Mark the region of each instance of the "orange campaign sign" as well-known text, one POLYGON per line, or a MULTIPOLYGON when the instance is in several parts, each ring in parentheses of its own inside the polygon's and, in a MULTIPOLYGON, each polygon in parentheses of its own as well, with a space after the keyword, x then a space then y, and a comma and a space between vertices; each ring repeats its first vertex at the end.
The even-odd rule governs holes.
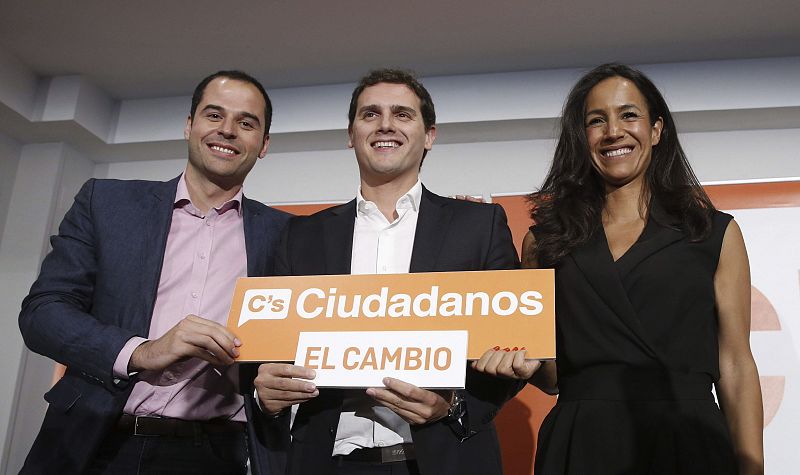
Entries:
POLYGON ((487 349, 497 346, 503 348, 526 347, 529 358, 550 359, 555 358, 554 287, 554 273, 552 269, 520 270, 362 275, 337 275, 240 278, 236 285, 227 327, 242 341, 238 361, 294 361, 301 333, 318 332, 423 332, 468 331, 467 359, 478 359, 487 349))

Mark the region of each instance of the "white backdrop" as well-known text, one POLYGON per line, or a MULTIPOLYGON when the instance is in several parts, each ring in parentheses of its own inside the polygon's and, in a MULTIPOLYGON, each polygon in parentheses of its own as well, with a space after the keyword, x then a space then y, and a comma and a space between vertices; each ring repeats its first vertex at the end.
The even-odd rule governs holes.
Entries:
POLYGON ((797 444, 800 436, 800 339, 800 251, 797 241, 800 237, 800 207, 730 210, 742 229, 751 263, 752 286, 762 293, 769 305, 763 301, 754 305, 754 326, 751 336, 751 344, 763 383, 765 412, 767 425, 764 433, 766 473, 775 475, 798 473, 800 465, 800 451, 797 444))

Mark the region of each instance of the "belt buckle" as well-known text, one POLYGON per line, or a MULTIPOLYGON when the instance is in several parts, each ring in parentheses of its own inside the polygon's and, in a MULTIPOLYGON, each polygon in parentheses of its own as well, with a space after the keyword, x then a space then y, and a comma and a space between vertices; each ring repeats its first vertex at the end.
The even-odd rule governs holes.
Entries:
POLYGON ((391 463, 414 459, 413 445, 407 444, 399 444, 393 446, 385 447, 381 447, 381 463, 391 463))
POLYGON ((133 435, 138 436, 151 437, 156 436, 155 434, 139 433, 139 426, 140 420, 149 419, 158 419, 157 417, 147 416, 134 416, 134 426, 133 435))

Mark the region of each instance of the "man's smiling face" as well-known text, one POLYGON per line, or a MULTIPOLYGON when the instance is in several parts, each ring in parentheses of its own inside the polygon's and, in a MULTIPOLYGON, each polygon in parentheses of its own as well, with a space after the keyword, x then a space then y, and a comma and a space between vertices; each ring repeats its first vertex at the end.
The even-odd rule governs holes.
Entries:
POLYGON ((379 83, 365 88, 358 98, 355 117, 349 132, 348 146, 354 149, 358 163, 362 180, 372 185, 378 185, 392 181, 401 181, 411 186, 416 182, 424 151, 431 149, 435 136, 435 126, 426 131, 421 112, 420 98, 405 84, 379 83))
POLYGON ((183 134, 189 143, 189 162, 187 173, 196 176, 201 176, 210 181, 226 187, 240 185, 257 160, 265 155, 268 145, 268 139, 265 135, 265 101, 257 88, 249 83, 225 77, 220 77, 211 81, 203 92, 203 96, 194 113, 194 118, 189 117, 183 134))

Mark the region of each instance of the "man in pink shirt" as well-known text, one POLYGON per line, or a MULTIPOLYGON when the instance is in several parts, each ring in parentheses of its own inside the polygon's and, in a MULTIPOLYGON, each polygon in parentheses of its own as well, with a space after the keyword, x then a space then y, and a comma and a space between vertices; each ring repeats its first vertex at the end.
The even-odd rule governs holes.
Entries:
POLYGON ((188 141, 188 162, 182 175, 168 182, 89 180, 79 192, 51 242, 53 249, 43 262, 41 272, 22 305, 20 328, 28 347, 67 366, 66 374, 44 397, 50 403, 44 422, 21 473, 246 473, 247 459, 243 401, 238 392, 238 369, 232 365, 242 343, 224 326, 237 277, 271 274, 273 265, 273 248, 289 215, 243 197, 241 184, 256 162, 267 153, 272 109, 268 95, 259 81, 240 71, 222 71, 205 78, 195 89, 184 135, 188 141))

